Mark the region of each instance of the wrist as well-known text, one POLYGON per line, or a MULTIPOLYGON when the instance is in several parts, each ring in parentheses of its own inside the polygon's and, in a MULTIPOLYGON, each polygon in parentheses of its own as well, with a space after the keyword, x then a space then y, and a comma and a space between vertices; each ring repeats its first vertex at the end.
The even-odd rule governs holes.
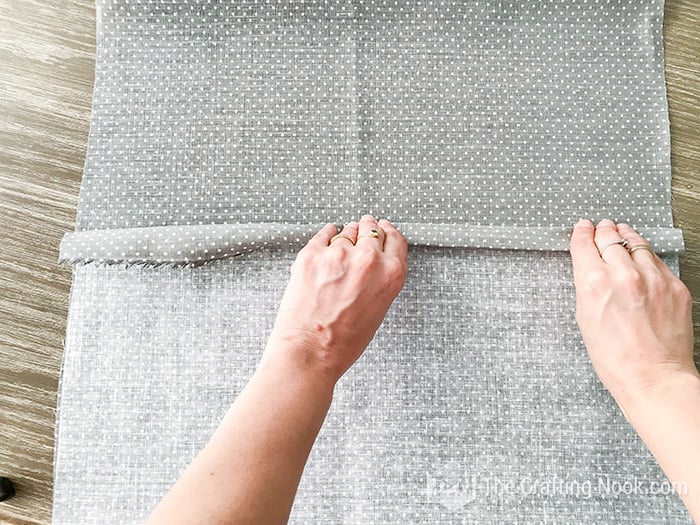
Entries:
POLYGON ((318 356, 312 345, 302 339, 288 338, 281 338, 273 335, 268 341, 258 368, 280 374, 284 381, 294 380, 304 385, 305 388, 316 390, 321 395, 332 395, 336 383, 339 377, 337 373, 325 364, 318 356))
POLYGON ((640 417, 647 418, 655 408, 663 409, 671 404, 677 403, 681 399, 696 395, 700 400, 700 373, 694 368, 678 368, 670 370, 651 381, 635 385, 626 385, 612 393, 617 403, 630 423, 634 425, 639 421, 640 417))

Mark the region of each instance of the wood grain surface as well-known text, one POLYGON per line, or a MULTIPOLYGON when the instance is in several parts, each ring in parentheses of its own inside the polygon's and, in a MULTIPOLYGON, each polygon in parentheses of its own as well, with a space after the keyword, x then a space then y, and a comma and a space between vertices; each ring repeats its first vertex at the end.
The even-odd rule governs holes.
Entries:
POLYGON ((62 234, 73 229, 88 135, 95 62, 95 26, 94 3, 89 0, 0 0, 0 375, 0 475, 10 477, 15 484, 17 493, 13 499, 0 503, 0 522, 15 524, 50 524, 52 497, 52 472, 56 394, 65 332, 71 269, 57 264, 57 251, 62 234))
MULTIPOLYGON (((13 499, 0 504, 0 522, 11 524, 50 524, 52 497, 52 472, 56 392, 63 348, 71 270, 57 264, 58 245, 64 232, 72 231, 87 142, 94 73, 95 39, 95 14, 92 0, 0 0, 0 419, 0 475, 12 478, 18 493, 13 499)), ((688 250, 681 260, 682 277, 693 293, 697 353, 700 349, 700 205, 700 4, 695 0, 667 0, 665 21, 666 69, 672 133, 673 205, 676 224, 684 230, 688 250)))

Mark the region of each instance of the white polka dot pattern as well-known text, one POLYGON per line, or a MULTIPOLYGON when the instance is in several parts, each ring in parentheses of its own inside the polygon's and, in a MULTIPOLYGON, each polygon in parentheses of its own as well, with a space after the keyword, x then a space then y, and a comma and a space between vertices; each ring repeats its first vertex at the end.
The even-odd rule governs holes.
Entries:
POLYGON ((571 226, 581 217, 629 222, 641 231, 674 270, 684 239, 671 222, 669 136, 663 73, 660 0, 98 0, 98 51, 92 122, 76 232, 64 237, 60 258, 75 265, 59 403, 53 520, 56 525, 140 523, 202 446, 255 367, 272 325, 296 250, 325 222, 341 224, 368 212, 394 221, 412 244, 407 281, 367 350, 343 379, 301 479, 290 523, 402 524, 419 523, 690 523, 676 494, 603 493, 598 480, 658 486, 665 476, 595 376, 579 335, 568 245, 571 226), (572 483, 592 483, 592 495, 568 493, 572 483))
MULTIPOLYGON (((65 235, 61 245, 59 261, 73 264, 94 263, 131 263, 155 266, 166 264, 193 266, 225 258, 239 256, 261 248, 274 247, 288 247, 294 250, 300 249, 323 225, 261 223, 257 224, 237 224, 174 226, 83 231, 65 235)), ((512 238, 512 228, 503 226, 457 226, 442 224, 417 224, 397 223, 397 227, 412 245, 416 246, 561 251, 568 250, 571 230, 555 227, 532 227, 520 230, 518 237, 512 238)), ((651 243, 657 253, 680 253, 683 248, 683 239, 680 230, 672 228, 648 228, 639 230, 651 243)))
MULTIPOLYGON (((660 0, 510 1, 481 0, 453 1, 356 0, 229 2, 190 0, 175 3, 143 0, 120 3, 98 0, 98 58, 90 140, 77 223, 78 231, 216 224, 341 224, 368 212, 402 224, 454 224, 442 245, 559 249, 566 245, 560 233, 549 239, 539 227, 562 233, 582 216, 597 220, 607 217, 649 228, 671 228, 669 135, 663 71, 660 0)), ((106 250, 98 245, 88 247, 79 259, 106 250)), ((245 239, 246 229, 230 237, 235 244, 245 239)), ((662 249, 681 250, 682 243, 666 247, 662 238, 662 249)), ((284 228, 268 242, 285 236, 284 228)))
MULTIPOLYGON (((667 488, 654 494, 644 493, 650 486, 663 487, 665 476, 592 370, 577 328, 571 262, 563 252, 468 250, 417 247, 410 251, 407 281, 369 347, 337 385, 332 406, 305 467, 289 523, 295 525, 571 524, 659 525, 692 523, 679 498, 667 488)), ((237 260, 228 259, 197 268, 84 265, 75 268, 61 391, 55 475, 53 525, 120 525, 141 523, 207 440, 256 367, 273 324, 295 254, 284 248, 259 250, 237 260)))

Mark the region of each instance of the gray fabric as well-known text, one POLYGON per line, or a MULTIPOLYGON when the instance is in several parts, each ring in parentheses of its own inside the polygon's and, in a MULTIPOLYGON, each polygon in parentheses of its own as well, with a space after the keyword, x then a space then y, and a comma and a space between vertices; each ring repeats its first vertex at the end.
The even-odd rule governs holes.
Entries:
POLYGON ((75 265, 59 403, 55 473, 54 523, 139 523, 197 452, 251 374, 266 340, 296 250, 322 222, 344 223, 368 212, 397 221, 411 242, 409 280, 365 356, 342 381, 299 488, 292 523, 689 523, 689 518, 676 494, 648 494, 666 479, 593 375, 574 320, 574 295, 567 246, 570 227, 579 217, 627 221, 649 235, 659 254, 682 251, 682 233, 673 228, 670 205, 669 131, 664 87, 660 0, 407 2, 376 0, 286 2, 132 1, 97 0, 98 48, 92 122, 76 232, 65 237, 60 258, 75 265))
POLYGON ((81 230, 216 223, 344 223, 368 212, 401 223, 512 226, 512 238, 520 237, 519 229, 537 226, 569 228, 579 218, 623 220, 639 227, 671 227, 669 134, 663 70, 662 31, 663 0, 619 0, 614 2, 469 0, 440 2, 365 0, 238 2, 98 1, 98 47, 91 137, 76 229, 81 230))
MULTIPOLYGON (((252 224, 222 224, 126 228, 82 231, 65 234, 61 244, 59 260, 66 263, 77 264, 94 262, 101 263, 131 263, 149 265, 195 265, 240 255, 266 247, 286 247, 298 250, 324 225, 310 225, 267 223, 252 224)), ((456 226, 447 224, 397 223, 397 227, 412 246, 424 246, 555 251, 568 251, 571 230, 558 227, 529 227, 519 231, 515 238, 511 226, 456 226)), ((674 228, 643 228, 639 230, 658 254, 681 253, 684 248, 682 232, 674 228)))
MULTIPOLYGON (((300 524, 479 523, 596 523, 637 524, 690 523, 677 496, 640 494, 665 478, 596 378, 575 325, 570 260, 561 253, 416 248, 411 251, 408 281, 365 354, 339 383, 329 415, 312 452, 295 502, 291 522, 300 524)), ((142 520, 202 446, 253 371, 272 326, 294 254, 286 250, 265 250, 196 268, 130 268, 88 265, 76 267, 61 394, 54 523, 135 523, 142 520)))

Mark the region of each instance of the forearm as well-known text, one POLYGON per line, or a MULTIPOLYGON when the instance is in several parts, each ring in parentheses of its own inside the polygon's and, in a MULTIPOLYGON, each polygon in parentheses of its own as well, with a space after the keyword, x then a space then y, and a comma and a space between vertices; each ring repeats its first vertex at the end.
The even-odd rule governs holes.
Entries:
POLYGON ((678 373, 678 376, 640 392, 623 394, 618 401, 628 419, 656 459, 684 502, 694 520, 700 524, 700 376, 696 373, 678 373))
POLYGON ((149 523, 237 523, 286 523, 306 460, 332 401, 333 382, 326 380, 309 364, 286 352, 275 352, 274 356, 263 360, 249 383, 234 403, 210 441, 193 462, 150 517, 149 523))
POLYGON ((347 224, 340 237, 334 225, 328 224, 315 235, 300 252, 290 270, 290 280, 283 296, 272 333, 262 359, 254 376, 235 402, 210 441, 165 497, 150 518, 149 523, 277 524, 286 522, 309 453, 330 406, 336 382, 363 352, 404 283, 407 265, 407 241, 390 222, 366 215, 358 222, 347 224))

